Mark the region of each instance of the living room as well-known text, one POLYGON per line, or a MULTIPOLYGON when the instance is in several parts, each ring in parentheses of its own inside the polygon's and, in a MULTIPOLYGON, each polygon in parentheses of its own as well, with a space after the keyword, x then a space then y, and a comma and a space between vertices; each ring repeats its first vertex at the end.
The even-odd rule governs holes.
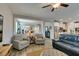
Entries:
POLYGON ((1 16, 0 14, 1 19, 0 24, 0 54, 2 56, 10 55, 11 56, 62 56, 75 55, 79 55, 79 53, 78 46, 75 46, 78 42, 79 28, 79 19, 78 21, 79 16, 78 12, 79 8, 75 6, 79 6, 79 4, 77 3, 70 3, 66 4, 69 6, 66 8, 62 8, 64 7, 58 8, 57 6, 57 9, 51 11, 51 6, 46 8, 42 7, 48 5, 45 3, 15 3, 11 4, 10 2, 10 4, 6 3, 7 4, 3 3, 5 4, 0 4, 0 12, 1 16), (66 52, 68 51, 72 51, 70 53, 66 52), (73 50, 71 46, 74 46, 73 48, 73 50), (63 38, 64 40, 64 41, 62 40, 63 38), (65 40, 68 39, 70 40, 65 40), (70 46, 67 45, 69 44, 70 46), (62 50, 64 49, 65 51, 62 50), (75 44, 72 44, 73 43, 75 44), (61 48, 63 49, 60 49, 61 48), (68 49, 70 50, 67 50, 68 49), (72 52, 73 51, 75 52, 72 52))
MULTIPOLYGON (((16 52, 15 48, 16 49, 18 50, 16 51, 20 50, 20 51, 24 49, 25 48, 27 48, 27 46, 30 46, 30 42, 25 41, 23 44, 24 44, 21 49, 19 46, 17 48, 17 44, 19 43, 14 44, 16 43, 12 43, 12 38, 15 36, 17 36, 16 40, 17 38, 18 40, 21 39, 21 38, 23 39, 26 39, 27 35, 27 31, 31 37, 31 34, 29 32, 34 32, 34 34, 32 34, 34 36, 35 34, 35 38, 37 33, 41 34, 40 37, 41 35, 41 39, 44 37, 45 37, 45 32, 44 34, 45 28, 46 26, 46 32, 47 30, 52 31, 49 35, 48 33, 49 40, 54 38, 54 36, 53 34, 52 36, 53 32, 52 28, 53 30, 52 25, 53 25, 52 22, 51 22, 47 20, 39 20, 39 18, 33 17, 26 15, 28 16, 25 16, 18 14, 13 14, 11 7, 11 5, 7 4, 0 4, 1 8, 0 12, 1 10, 1 15, 3 22, 1 26, 2 26, 1 29, 3 36, 2 34, 2 38, 0 44, 1 49, 0 50, 0 55, 4 55, 2 56, 7 55, 11 55, 10 52, 8 54, 8 51, 10 51, 12 47, 16 52), (22 34, 24 35, 23 38, 22 38, 22 34), (18 36, 18 35, 20 35, 19 39, 18 36), (20 26, 21 24, 21 28, 20 26), (3 51, 5 52, 2 52, 3 51)), ((45 49, 43 48, 45 44, 45 39, 43 40, 38 40, 34 40, 35 43, 33 43, 33 45, 36 44, 35 45, 34 50, 37 46, 38 48, 39 49, 34 51, 38 51, 37 54, 38 55, 41 55, 41 51, 40 54, 38 54, 39 50, 43 51, 41 50, 45 49)), ((32 5, 30 4, 22 4, 23 6, 22 7, 25 5, 32 5)), ((16 9, 16 12, 15 13, 18 11, 16 9)), ((24 11, 23 15, 25 13, 24 11)), ((31 48, 29 49, 28 47, 29 51, 31 48)), ((15 5, 14 3, 13 5, 15 5)), ((18 5, 17 3, 16 5, 18 5)), ((21 5, 20 3, 19 5, 21 5)), ((33 41, 32 39, 31 41, 33 41)), ((22 55, 24 55, 23 53, 22 55)))

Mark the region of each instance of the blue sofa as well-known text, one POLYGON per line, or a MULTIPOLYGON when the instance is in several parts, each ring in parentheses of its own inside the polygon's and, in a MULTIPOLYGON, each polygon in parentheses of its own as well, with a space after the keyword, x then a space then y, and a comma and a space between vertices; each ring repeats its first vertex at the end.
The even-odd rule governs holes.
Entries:
POLYGON ((71 56, 79 56, 79 36, 77 35, 75 35, 71 34, 73 35, 69 34, 60 34, 59 40, 57 41, 53 40, 52 43, 53 47, 61 51, 62 51, 67 54, 71 56))

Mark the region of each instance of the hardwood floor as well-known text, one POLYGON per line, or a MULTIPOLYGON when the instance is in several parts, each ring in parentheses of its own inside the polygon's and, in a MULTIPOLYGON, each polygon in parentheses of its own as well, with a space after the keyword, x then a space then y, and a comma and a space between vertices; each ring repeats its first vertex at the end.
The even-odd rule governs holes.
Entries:
POLYGON ((4 46, 0 46, 0 56, 6 56, 10 55, 12 46, 12 44, 5 44, 4 46))
POLYGON ((52 47, 52 43, 51 39, 46 39, 45 44, 46 45, 38 45, 32 44, 28 47, 25 48, 20 51, 16 50, 17 49, 12 49, 11 57, 12 56, 41 56, 39 55, 44 56, 68 56, 66 54, 60 51, 55 49, 52 47))

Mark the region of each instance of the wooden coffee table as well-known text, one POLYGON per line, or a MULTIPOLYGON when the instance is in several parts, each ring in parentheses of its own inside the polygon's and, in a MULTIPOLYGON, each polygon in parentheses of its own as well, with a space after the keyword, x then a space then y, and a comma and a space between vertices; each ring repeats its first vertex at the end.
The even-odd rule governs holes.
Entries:
POLYGON ((0 56, 9 56, 11 52, 12 44, 5 44, 5 45, 0 47, 0 56))

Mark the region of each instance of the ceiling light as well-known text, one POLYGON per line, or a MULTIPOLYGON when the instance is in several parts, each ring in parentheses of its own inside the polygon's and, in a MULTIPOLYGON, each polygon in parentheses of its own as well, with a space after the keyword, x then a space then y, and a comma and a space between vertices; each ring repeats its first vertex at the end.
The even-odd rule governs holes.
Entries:
POLYGON ((70 5, 63 3, 53 3, 49 4, 45 6, 44 6, 41 8, 52 7, 51 12, 60 7, 68 7, 70 5))
POLYGON ((60 3, 58 3, 53 5, 52 4, 53 8, 57 8, 60 7, 60 3))

